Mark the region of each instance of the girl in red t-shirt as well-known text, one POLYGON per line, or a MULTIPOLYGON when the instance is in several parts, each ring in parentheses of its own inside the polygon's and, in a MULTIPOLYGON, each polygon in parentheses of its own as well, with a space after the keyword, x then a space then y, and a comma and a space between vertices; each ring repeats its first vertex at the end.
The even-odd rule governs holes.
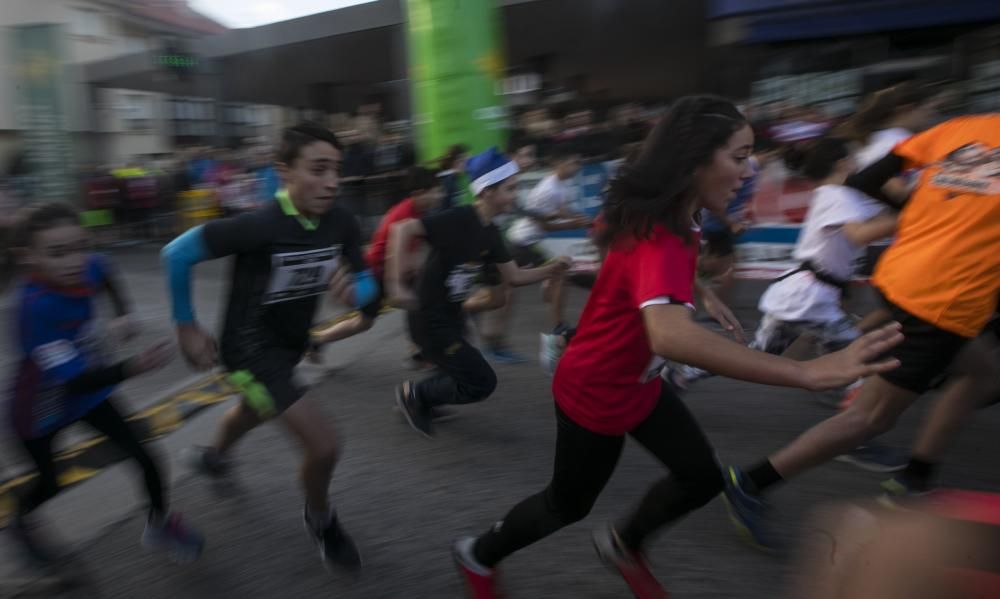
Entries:
POLYGON ((754 136, 743 115, 730 102, 719 98, 701 96, 678 99, 611 186, 600 243, 609 251, 582 315, 576 336, 558 365, 553 385, 556 408, 557 431, 554 473, 548 488, 520 503, 482 536, 458 539, 453 554, 474 598, 495 598, 494 568, 503 558, 586 516, 612 474, 628 434, 668 467, 670 474, 655 484, 627 517, 598 530, 593 539, 600 557, 618 569, 638 598, 666 597, 666 593, 647 568, 641 549, 651 533, 713 499, 723 488, 723 476, 708 440, 684 404, 658 376, 664 359, 696 365, 733 378, 766 384, 825 389, 848 384, 859 377, 895 367, 895 361, 866 364, 901 339, 895 327, 868 334, 844 350, 809 362, 798 362, 752 350, 700 327, 692 319, 693 292, 700 232, 694 220, 702 207, 724 216, 727 204, 751 173, 749 162, 754 136))

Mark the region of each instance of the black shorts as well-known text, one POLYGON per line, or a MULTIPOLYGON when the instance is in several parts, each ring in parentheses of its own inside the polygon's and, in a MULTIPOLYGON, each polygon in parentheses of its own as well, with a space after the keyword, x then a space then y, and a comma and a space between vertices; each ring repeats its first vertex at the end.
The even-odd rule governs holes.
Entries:
POLYGON ((306 392, 305 388, 295 383, 294 372, 302 356, 302 352, 283 348, 265 348, 253 357, 230 361, 223 359, 228 372, 226 379, 241 395, 243 403, 249 408, 262 420, 268 420, 281 414, 299 400, 306 392))
POLYGON ((947 373, 953 361, 970 339, 941 329, 912 315, 885 299, 885 306, 890 310, 892 319, 901 324, 904 340, 897 346, 887 352, 886 356, 898 359, 901 364, 897 369, 879 375, 885 380, 897 386, 918 394, 922 394, 935 387, 947 373))
POLYGON ((546 254, 539 244, 527 246, 510 245, 511 256, 519 267, 524 268, 532 268, 539 267, 545 264, 550 260, 550 256, 546 254))
POLYGON ((707 231, 703 233, 703 239, 705 243, 705 250, 708 255, 719 257, 727 257, 733 255, 735 251, 734 246, 735 237, 730 230, 728 228, 716 231, 707 231))

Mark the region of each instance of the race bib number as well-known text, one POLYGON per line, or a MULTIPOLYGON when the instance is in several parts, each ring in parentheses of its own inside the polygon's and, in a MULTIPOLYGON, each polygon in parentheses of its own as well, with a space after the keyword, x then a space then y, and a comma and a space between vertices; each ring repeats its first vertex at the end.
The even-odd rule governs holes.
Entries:
POLYGON ((452 302, 463 302, 468 298, 478 276, 482 270, 482 264, 465 264, 454 267, 446 279, 446 286, 448 293, 448 299, 452 302))
POLYGON ((65 365, 80 357, 76 347, 70 340, 58 340, 36 347, 32 352, 32 356, 35 362, 41 370, 46 371, 55 369, 65 365))
POLYGON ((650 382, 659 375, 666 365, 666 361, 661 357, 654 355, 640 377, 640 383, 643 384, 650 382))
POLYGON ((322 294, 326 289, 329 282, 338 265, 342 247, 338 245, 322 249, 299 252, 276 254, 272 255, 272 269, 268 289, 263 299, 262 304, 273 304, 322 294))

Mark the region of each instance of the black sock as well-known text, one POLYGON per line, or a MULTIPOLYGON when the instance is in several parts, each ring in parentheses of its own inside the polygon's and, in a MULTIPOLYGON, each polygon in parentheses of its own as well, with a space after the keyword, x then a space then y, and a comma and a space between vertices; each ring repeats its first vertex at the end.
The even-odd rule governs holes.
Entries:
POLYGON ((784 480, 773 466, 769 460, 765 459, 760 463, 747 471, 748 490, 753 493, 759 494, 768 488, 784 480))
POLYGON ((901 476, 908 485, 918 490, 923 491, 930 487, 931 481, 937 468, 936 464, 913 457, 912 456, 901 476))

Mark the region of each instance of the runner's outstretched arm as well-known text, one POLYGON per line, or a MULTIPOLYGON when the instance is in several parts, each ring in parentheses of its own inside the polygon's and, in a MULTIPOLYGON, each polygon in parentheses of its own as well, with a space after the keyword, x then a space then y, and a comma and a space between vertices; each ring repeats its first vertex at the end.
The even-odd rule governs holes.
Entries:
POLYGON ((539 282, 565 272, 569 268, 571 261, 568 257, 560 257, 548 264, 539 267, 526 269, 521 268, 513 261, 511 261, 497 265, 503 277, 504 282, 515 287, 528 285, 539 282))
POLYGON ((204 238, 204 227, 200 225, 189 230, 175 239, 164 248, 161 253, 162 265, 166 275, 174 322, 181 324, 192 324, 196 321, 192 301, 192 291, 191 278, 193 267, 200 262, 212 259, 204 238))
POLYGON ((746 340, 742 326, 738 319, 732 311, 718 296, 711 287, 699 278, 696 278, 694 285, 696 293, 700 296, 705 311, 723 327, 727 332, 731 334, 737 343, 745 344, 746 340))
POLYGON ((131 304, 127 293, 117 273, 106 260, 102 261, 103 271, 102 288, 108 295, 117 317, 127 316, 131 311, 131 304))
POLYGON ((898 217, 895 212, 885 212, 865 221, 846 222, 841 228, 844 235, 851 243, 857 246, 865 246, 875 241, 889 237, 895 233, 898 217))
POLYGON ((892 197, 886 192, 885 185, 904 171, 905 160, 892 152, 883 158, 857 173, 851 176, 846 180, 845 185, 853 188, 896 209, 900 209, 907 201, 892 197))
POLYGON ((421 221, 417 219, 408 219, 391 226, 388 243, 389 249, 386 259, 385 278, 386 292, 391 301, 400 307, 411 308, 416 301, 413 291, 402 284, 406 258, 406 249, 410 247, 414 239, 426 237, 426 230, 421 221))
POLYGON ((198 370, 207 370, 218 364, 218 349, 214 338, 199 326, 195 317, 191 295, 191 275, 194 264, 214 258, 205 237, 203 226, 198 226, 181 235, 165 247, 161 253, 163 266, 167 276, 167 282, 172 309, 173 318, 176 324, 177 338, 183 354, 189 365, 198 370))
POLYGON ((807 362, 798 362, 750 349, 705 329, 693 321, 690 308, 680 304, 657 303, 646 306, 642 309, 645 325, 653 353, 669 360, 698 367, 723 376, 756 383, 822 390, 846 385, 861 377, 888 371, 898 366, 898 360, 873 361, 903 340, 897 323, 892 324, 861 337, 845 349, 807 362))

